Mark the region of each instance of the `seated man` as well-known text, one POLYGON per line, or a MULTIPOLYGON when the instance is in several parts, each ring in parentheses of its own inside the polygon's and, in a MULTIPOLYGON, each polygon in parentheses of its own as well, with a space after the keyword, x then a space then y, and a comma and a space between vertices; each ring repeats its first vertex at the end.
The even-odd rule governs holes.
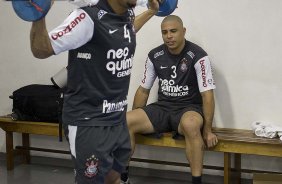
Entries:
MULTIPOLYGON (((161 24, 161 30, 164 43, 150 51, 147 58, 143 80, 135 95, 133 106, 133 110, 127 113, 127 122, 131 138, 132 153, 134 152, 135 144, 135 134, 138 133, 146 134, 151 133, 160 133, 174 131, 185 137, 186 145, 186 155, 191 167, 192 179, 192 184, 200 184, 201 180, 203 160, 204 140, 208 148, 216 145, 218 141, 216 135, 212 133, 212 124, 214 113, 214 99, 213 90, 215 86, 210 62, 206 52, 202 48, 191 42, 185 39, 186 28, 183 25, 183 21, 177 16, 171 15, 164 18, 161 24), (146 106, 150 91, 157 76, 159 80, 158 101, 146 106)), ((129 183, 128 172, 122 174, 122 179, 123 183, 129 183)))

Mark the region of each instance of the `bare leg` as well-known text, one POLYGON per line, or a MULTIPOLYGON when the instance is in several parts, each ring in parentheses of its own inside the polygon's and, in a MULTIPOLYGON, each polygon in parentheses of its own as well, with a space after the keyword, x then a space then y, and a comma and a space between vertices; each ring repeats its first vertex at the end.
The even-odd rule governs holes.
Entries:
MULTIPOLYGON (((135 150, 135 134, 138 133, 150 133, 154 132, 154 128, 153 128, 152 124, 143 109, 136 109, 134 110, 129 112, 128 111, 126 115, 127 119, 127 123, 130 136, 131 146, 131 155, 128 161, 128 165, 129 165, 130 159, 133 154, 135 150)), ((122 183, 126 183, 129 181, 128 174, 128 169, 127 167, 127 171, 121 174, 121 177, 122 183)))
POLYGON ((152 124, 143 109, 137 109, 129 112, 127 112, 127 123, 130 135, 131 141, 132 155, 133 155, 135 148, 135 134, 138 133, 142 133, 144 134, 149 133, 153 133, 154 131, 152 124))
POLYGON ((116 172, 118 171, 112 170, 111 170, 105 178, 105 184, 120 184, 120 173, 116 172))
POLYGON ((201 133, 201 128, 203 124, 203 120, 201 116, 201 115, 196 112, 192 111, 188 111, 182 116, 180 124, 178 129, 179 133, 185 136, 186 148, 186 156, 189 162, 191 170, 192 176, 202 176, 203 160, 204 148, 204 144, 201 133))

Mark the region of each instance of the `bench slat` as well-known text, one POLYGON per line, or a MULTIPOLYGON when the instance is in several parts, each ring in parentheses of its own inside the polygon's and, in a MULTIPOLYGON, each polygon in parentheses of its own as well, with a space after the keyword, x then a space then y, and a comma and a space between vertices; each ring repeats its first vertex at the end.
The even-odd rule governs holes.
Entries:
POLYGON ((59 125, 56 123, 37 122, 21 121, 15 121, 10 118, 5 118, 1 117, 0 120, 1 124, 1 128, 6 131, 11 132, 18 132, 32 134, 44 135, 53 136, 59 136, 59 128, 58 130, 59 125))
MULTIPOLYGON (((228 129, 224 128, 222 129, 216 128, 214 130, 218 137, 219 143, 214 147, 207 150, 210 151, 214 151, 230 153, 251 154, 259 155, 270 156, 282 157, 282 142, 277 138, 273 139, 258 137, 250 130, 241 130, 228 129), (233 133, 230 134, 229 130, 233 133)), ((185 140, 176 140, 172 139, 172 133, 164 133, 160 139, 149 137, 145 135, 137 134, 135 138, 136 144, 165 147, 180 148, 185 148, 185 140)))

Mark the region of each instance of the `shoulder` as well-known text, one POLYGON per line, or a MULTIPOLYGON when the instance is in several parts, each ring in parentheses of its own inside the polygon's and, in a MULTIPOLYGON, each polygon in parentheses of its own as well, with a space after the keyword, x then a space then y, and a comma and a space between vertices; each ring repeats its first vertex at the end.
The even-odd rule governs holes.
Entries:
POLYGON ((80 8, 82 9, 93 19, 100 18, 107 13, 103 10, 99 10, 96 6, 88 6, 80 8))
POLYGON ((189 55, 192 59, 196 61, 208 55, 204 49, 198 45, 192 42, 188 41, 186 41, 187 47, 186 46, 187 51, 187 55, 189 55))
POLYGON ((161 45, 153 49, 149 52, 148 57, 151 59, 149 60, 154 60, 164 55, 165 55, 165 49, 164 44, 161 45))

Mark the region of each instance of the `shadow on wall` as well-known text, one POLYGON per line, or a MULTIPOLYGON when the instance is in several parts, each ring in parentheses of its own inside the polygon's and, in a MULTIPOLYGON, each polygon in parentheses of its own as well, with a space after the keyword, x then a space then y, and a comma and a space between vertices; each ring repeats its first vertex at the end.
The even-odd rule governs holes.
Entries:
POLYGON ((215 76, 216 87, 215 92, 215 104, 216 108, 215 117, 215 125, 216 127, 233 128, 232 125, 234 125, 234 115, 232 107, 231 100, 228 83, 227 82, 224 75, 218 70, 216 70, 216 67, 213 67, 214 72, 215 76))

